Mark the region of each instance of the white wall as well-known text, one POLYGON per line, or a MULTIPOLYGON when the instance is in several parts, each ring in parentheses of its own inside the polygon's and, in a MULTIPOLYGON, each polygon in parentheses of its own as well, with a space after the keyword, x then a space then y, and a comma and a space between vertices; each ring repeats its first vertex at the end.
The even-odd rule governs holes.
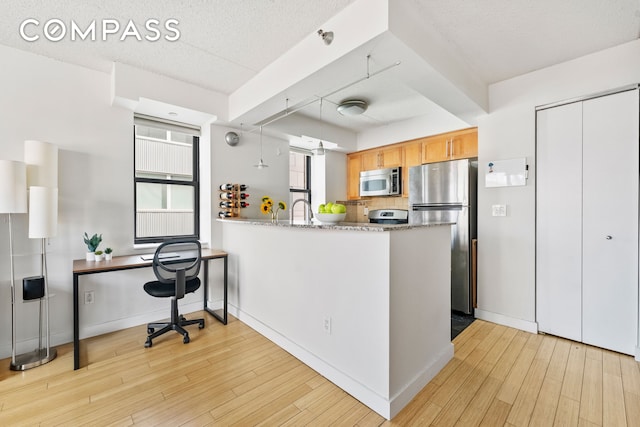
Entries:
MULTIPOLYGON (((0 79, 3 83, 3 92, 0 98, 0 158, 23 161, 23 141, 30 138, 50 142, 59 147, 59 218, 58 235, 50 240, 48 262, 50 293, 56 295, 50 300, 52 340, 54 345, 72 340, 73 311, 72 290, 72 260, 84 257, 86 249, 82 239, 83 232, 104 234, 101 248, 111 246, 116 254, 133 253, 133 162, 132 136, 133 112, 111 105, 111 74, 98 72, 6 47, 0 45, 0 79)), ((80 280, 80 291, 95 289, 95 305, 80 305, 81 337, 105 332, 168 316, 168 301, 149 297, 142 289, 142 284, 153 276, 150 269, 135 271, 86 276, 80 280)), ((18 353, 34 350, 30 341, 37 337, 37 303, 21 304, 21 278, 39 274, 39 242, 27 238, 27 214, 14 215, 15 260, 18 295, 18 353)), ((0 358, 9 357, 11 345, 10 315, 11 311, 7 215, 1 215, 0 223, 0 323, 8 327, 0 328, 0 358)), ((201 293, 188 296, 185 302, 199 305, 202 297, 201 293)), ((189 107, 191 100, 183 99, 183 105, 189 107)), ((165 78, 164 85, 171 85, 165 78)))
MULTIPOLYGON (((478 317, 529 330, 537 330, 535 320, 535 107, 541 105, 582 96, 634 83, 640 82, 640 41, 635 41, 617 47, 495 84, 490 87, 490 113, 479 120, 478 257, 478 317), (526 157, 530 168, 528 184, 524 187, 498 188, 484 188, 484 168, 490 160, 510 159, 515 157, 526 157), (507 204, 507 217, 491 217, 492 204, 507 204)), ((563 212, 559 206, 559 216, 563 212)))
POLYGON ((435 108, 430 116, 421 116, 364 131, 359 133, 357 139, 357 149, 358 151, 432 135, 438 134, 470 127, 469 124, 442 109, 435 108))
MULTIPOLYGON (((260 132, 245 132, 241 134, 236 130, 222 126, 211 125, 211 168, 212 190, 212 216, 215 221, 219 211, 219 196, 218 188, 220 184, 227 183, 245 184, 249 186, 246 192, 250 195, 247 200, 250 206, 241 210, 241 215, 246 218, 268 219, 269 215, 265 215, 260 212, 261 197, 270 196, 276 203, 281 200, 289 205, 289 147, 287 141, 268 136, 263 133, 262 140, 262 155, 264 162, 270 167, 262 169, 254 167, 260 159, 260 132), (240 134, 240 142, 235 146, 229 146, 225 141, 225 133, 232 131, 240 134)), ((222 248, 221 223, 214 221, 212 225, 212 246, 222 248)), ((279 219, 288 219, 290 214, 289 209, 279 213, 279 219)))

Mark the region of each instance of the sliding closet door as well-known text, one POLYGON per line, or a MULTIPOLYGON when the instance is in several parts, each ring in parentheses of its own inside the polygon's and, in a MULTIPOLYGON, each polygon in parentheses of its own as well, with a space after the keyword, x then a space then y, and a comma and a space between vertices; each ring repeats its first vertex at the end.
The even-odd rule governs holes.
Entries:
POLYGON ((536 306, 538 327, 541 331, 575 340, 581 341, 582 303, 581 299, 582 287, 582 149, 582 103, 573 103, 537 112, 536 198, 536 306))
POLYGON ((583 105, 583 310, 583 342, 629 354, 634 354, 637 339, 638 273, 638 227, 639 133, 638 89, 585 101, 583 105))

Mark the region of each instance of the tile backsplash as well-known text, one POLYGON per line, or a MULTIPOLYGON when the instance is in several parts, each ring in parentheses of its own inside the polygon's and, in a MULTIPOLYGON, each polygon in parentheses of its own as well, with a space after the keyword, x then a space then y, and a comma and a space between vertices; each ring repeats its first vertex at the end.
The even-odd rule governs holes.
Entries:
POLYGON ((404 197, 368 197, 360 200, 342 201, 338 202, 345 205, 347 209, 347 214, 345 218, 345 222, 368 222, 368 218, 365 212, 365 206, 368 210, 385 209, 408 209, 408 198, 404 197))

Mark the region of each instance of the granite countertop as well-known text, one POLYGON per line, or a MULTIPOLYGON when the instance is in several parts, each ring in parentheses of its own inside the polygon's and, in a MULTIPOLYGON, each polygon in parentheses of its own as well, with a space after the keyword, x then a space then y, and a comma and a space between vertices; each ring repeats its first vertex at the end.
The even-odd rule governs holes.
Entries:
POLYGON ((293 223, 289 220, 280 220, 276 223, 272 223, 271 220, 249 219, 243 219, 237 218, 233 219, 227 218, 219 218, 217 221, 229 223, 240 223, 253 225, 277 227, 292 228, 326 229, 333 230, 363 231, 378 232, 404 230, 416 228, 437 226, 454 224, 454 222, 442 222, 423 224, 380 224, 356 222, 342 222, 335 224, 323 224, 315 222, 311 223, 294 221, 293 223))

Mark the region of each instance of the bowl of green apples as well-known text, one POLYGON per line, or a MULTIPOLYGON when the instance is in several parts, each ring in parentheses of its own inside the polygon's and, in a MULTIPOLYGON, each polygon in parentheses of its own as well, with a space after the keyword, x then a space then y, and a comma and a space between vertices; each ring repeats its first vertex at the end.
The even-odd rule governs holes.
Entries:
POLYGON ((318 212, 314 215, 321 223, 326 224, 335 224, 340 222, 344 220, 346 216, 346 206, 336 203, 329 202, 329 203, 319 205, 318 212))

